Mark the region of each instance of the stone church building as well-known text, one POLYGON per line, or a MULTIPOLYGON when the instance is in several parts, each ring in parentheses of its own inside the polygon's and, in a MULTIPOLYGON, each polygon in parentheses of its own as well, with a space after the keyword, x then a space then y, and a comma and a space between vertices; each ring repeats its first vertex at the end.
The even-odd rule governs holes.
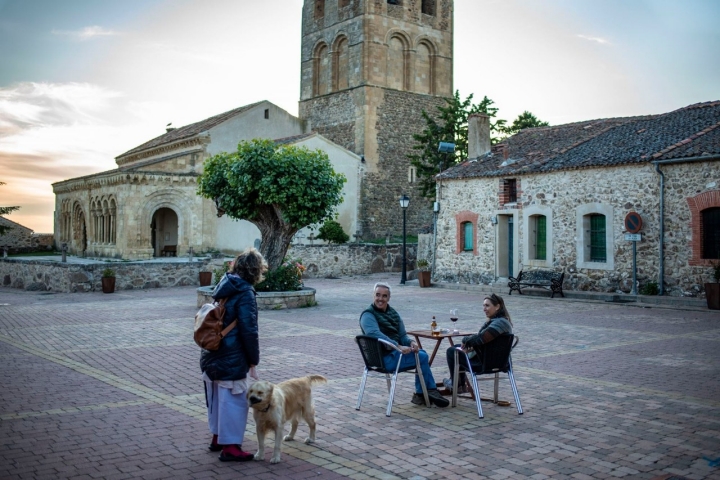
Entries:
POLYGON ((454 282, 489 283, 515 276, 523 269, 545 269, 565 272, 565 289, 631 293, 632 289, 632 241, 625 238, 625 218, 629 212, 637 212, 642 219, 641 240, 636 243, 637 279, 641 287, 654 282, 664 294, 696 296, 711 279, 711 263, 720 261, 720 101, 691 105, 666 114, 593 120, 563 125, 526 129, 490 149, 488 117, 474 115, 469 122, 469 159, 437 176, 437 189, 441 210, 438 221, 435 278, 454 282))
MULTIPOLYGON (((404 193, 414 199, 407 213, 410 232, 430 223, 430 207, 420 200, 414 172, 406 155, 412 152, 412 134, 422 130, 422 109, 431 112, 452 94, 453 0, 305 0, 302 17, 301 92, 298 118, 267 101, 244 106, 184 127, 174 129, 116 157, 117 169, 52 184, 56 199, 54 236, 57 247, 66 242, 71 253, 128 259, 146 259, 164 255, 186 255, 191 246, 195 252, 219 250, 231 254, 257 243, 260 232, 249 222, 217 217, 214 203, 195 194, 204 159, 223 151, 234 152, 239 141, 263 137, 327 152, 335 170, 347 176, 343 204, 338 208, 339 220, 348 235, 358 234, 367 239, 401 232, 402 213, 397 200, 404 193)), ((306 238, 309 232, 300 232, 298 239, 306 238)))

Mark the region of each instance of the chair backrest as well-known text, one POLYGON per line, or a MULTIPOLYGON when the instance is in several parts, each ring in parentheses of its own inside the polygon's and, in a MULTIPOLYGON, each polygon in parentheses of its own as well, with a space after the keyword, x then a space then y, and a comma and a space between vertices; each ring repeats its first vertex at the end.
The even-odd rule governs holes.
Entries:
POLYGON ((509 368, 509 360, 512 348, 514 347, 513 342, 515 338, 513 334, 504 334, 497 337, 492 341, 482 345, 481 349, 476 350, 477 354, 482 360, 482 373, 486 374, 498 372, 507 372, 509 368))
POLYGON ((377 338, 364 335, 359 335, 355 337, 355 339, 358 345, 365 364, 368 369, 375 370, 380 370, 384 371, 383 355, 384 353, 382 345, 377 338))

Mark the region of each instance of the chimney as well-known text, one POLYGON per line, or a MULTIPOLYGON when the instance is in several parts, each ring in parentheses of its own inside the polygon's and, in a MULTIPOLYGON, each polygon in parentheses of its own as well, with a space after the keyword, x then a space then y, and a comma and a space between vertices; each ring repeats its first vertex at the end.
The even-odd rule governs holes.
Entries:
POLYGON ((468 160, 475 161, 480 157, 490 152, 491 148, 490 135, 490 125, 489 116, 484 114, 474 114, 469 116, 468 121, 468 160))

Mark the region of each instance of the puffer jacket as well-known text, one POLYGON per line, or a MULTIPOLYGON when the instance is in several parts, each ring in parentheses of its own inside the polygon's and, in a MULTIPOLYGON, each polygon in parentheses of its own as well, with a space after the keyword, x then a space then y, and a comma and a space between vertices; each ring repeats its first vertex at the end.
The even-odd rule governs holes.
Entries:
POLYGON ((202 350, 200 361, 201 370, 211 379, 215 381, 228 380, 240 380, 246 378, 250 365, 257 365, 259 361, 259 347, 256 294, 254 288, 247 282, 235 274, 226 274, 218 284, 213 293, 214 300, 227 299, 225 306, 224 326, 229 325, 233 320, 238 319, 238 324, 222 341, 219 349, 215 351, 202 350))

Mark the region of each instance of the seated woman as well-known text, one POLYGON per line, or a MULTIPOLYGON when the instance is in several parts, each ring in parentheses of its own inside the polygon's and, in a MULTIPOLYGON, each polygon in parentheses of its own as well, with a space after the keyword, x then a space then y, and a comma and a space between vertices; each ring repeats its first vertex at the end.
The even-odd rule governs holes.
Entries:
MULTIPOLYGON (((467 336, 462 339, 462 349, 468 354, 473 371, 480 371, 482 359, 475 355, 475 347, 479 347, 490 342, 502 334, 512 334, 512 322, 508 311, 502 298, 496 294, 492 294, 484 298, 483 305, 484 312, 488 319, 480 329, 478 334, 467 336)), ((445 387, 452 390, 453 386, 453 379, 455 363, 455 351, 457 344, 447 349, 446 355, 448 364, 450 371, 450 378, 446 378, 442 381, 445 387)), ((464 371, 466 368, 464 364, 464 359, 460 357, 461 362, 460 367, 460 383, 458 387, 458 393, 465 393, 467 381, 464 371)))

